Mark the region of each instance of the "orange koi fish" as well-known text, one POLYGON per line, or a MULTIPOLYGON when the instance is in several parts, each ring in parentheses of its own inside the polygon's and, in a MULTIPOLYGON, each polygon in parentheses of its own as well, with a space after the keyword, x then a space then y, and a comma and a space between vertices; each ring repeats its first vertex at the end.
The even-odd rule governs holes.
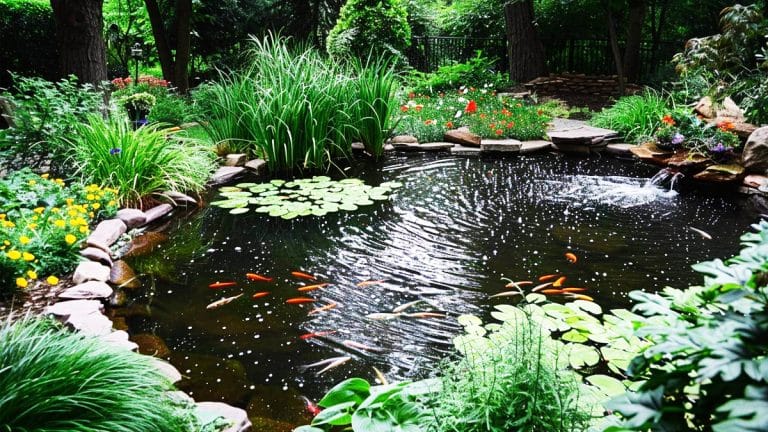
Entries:
POLYGON ((537 292, 549 287, 550 286, 552 285, 552 282, 549 282, 542 284, 535 287, 530 291, 536 293, 537 292))
POLYGON ((217 281, 217 282, 209 284, 209 288, 213 289, 217 289, 234 286, 238 284, 235 282, 221 282, 217 281))
POLYGON ((560 288, 565 281, 566 279, 566 277, 564 276, 559 278, 553 283, 553 287, 558 288, 560 288))
POLYGON ((514 281, 516 282, 511 282, 506 285, 505 284, 505 288, 518 288, 521 286, 531 285, 534 283, 531 281, 514 281))
POLYGON ((336 307, 337 307, 338 304, 334 302, 321 307, 316 308, 310 311, 309 310, 308 316, 311 315, 322 312, 330 310, 336 307))
POLYGON ((578 294, 574 294, 573 293, 572 298, 579 300, 582 300, 592 302, 594 302, 594 299, 591 297, 586 295, 578 294))
POLYGON ((384 282, 384 280, 365 280, 367 281, 363 281, 356 284, 356 287, 365 287, 371 285, 379 284, 384 282))
POLYGON ((329 283, 321 283, 319 284, 309 285, 300 287, 299 286, 298 291, 302 292, 306 292, 316 290, 324 287, 330 285, 329 283))
POLYGON ((321 332, 317 332, 309 333, 299 336, 301 340, 306 340, 317 337, 320 337, 336 333, 338 331, 319 331, 321 332))
POLYGON ((314 276, 303 272, 297 271, 292 271, 291 274, 295 277, 303 279, 311 280, 315 281, 318 279, 314 276))
POLYGON ((288 304, 295 304, 312 303, 316 301, 316 300, 311 298, 305 297, 298 297, 296 298, 290 298, 286 300, 287 305, 288 304))
POLYGON ((257 292, 252 295, 252 298, 255 299, 261 298, 266 296, 270 294, 270 292, 264 291, 260 292, 257 292))
POLYGON ((578 257, 574 254, 570 252, 566 252, 568 253, 565 253, 565 258, 571 263, 575 263, 578 261, 578 257))
POLYGON ((246 278, 251 281, 255 281, 272 282, 273 278, 253 273, 246 273, 246 278))
POLYGON ((550 274, 546 275, 540 276, 538 280, 541 282, 545 282, 550 281, 558 277, 560 275, 556 274, 550 274))
POLYGON ((562 291, 566 293, 574 293, 583 292, 587 290, 586 288, 580 288, 570 287, 568 288, 563 288, 562 291))
POLYGON ((564 292, 563 290, 557 289, 546 289, 541 291, 544 294, 550 295, 563 294, 564 292))

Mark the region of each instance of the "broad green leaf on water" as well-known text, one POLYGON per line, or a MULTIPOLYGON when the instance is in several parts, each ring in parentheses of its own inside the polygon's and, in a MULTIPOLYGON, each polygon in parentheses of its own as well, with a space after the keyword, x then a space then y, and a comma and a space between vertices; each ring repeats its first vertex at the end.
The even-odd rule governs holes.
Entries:
POLYGON ((392 181, 394 182, 386 182, 381 184, 380 187, 384 187, 394 189, 403 187, 403 183, 392 181))
POLYGON ((284 207, 275 207, 277 208, 273 208, 269 211, 269 215, 273 217, 280 217, 288 213, 288 210, 284 207))
POLYGON ((577 330, 573 329, 561 335, 561 339, 565 341, 577 343, 585 343, 589 338, 577 330))
POLYGON ((245 189, 257 186, 257 184, 255 183, 240 183, 235 186, 239 188, 245 189))
POLYGON ((253 193, 249 192, 245 192, 242 191, 238 192, 224 192, 220 194, 223 196, 229 198, 236 198, 251 197, 253 193))
POLYGON ((525 320, 529 318, 523 311, 518 308, 514 306, 508 305, 496 305, 495 308, 498 311, 492 311, 491 314, 492 317, 500 321, 513 323, 518 320, 525 320))
POLYGON ((224 186, 219 189, 220 192, 238 192, 242 190, 238 187, 230 186, 224 186))
POLYGON ((617 396, 624 393, 626 389, 623 383, 615 378, 605 375, 597 374, 599 375, 592 375, 585 378, 587 382, 599 388, 601 392, 610 397, 617 396))
POLYGON ((357 205, 353 204, 345 203, 341 203, 343 204, 339 205, 339 209, 347 211, 354 211, 358 209, 357 205))
POLYGON ((536 293, 530 293, 525 297, 527 302, 536 304, 546 302, 546 296, 542 294, 536 293))
POLYGON ((295 218, 299 216, 299 213, 294 211, 292 211, 279 216, 282 218, 286 220, 294 219, 295 218))
POLYGON ((318 403, 319 406, 326 408, 338 404, 352 401, 357 404, 361 403, 369 395, 371 386, 369 382, 361 378, 350 378, 339 383, 326 393, 326 394, 318 403))
POLYGON ((463 326, 478 326, 482 325, 482 320, 476 316, 472 315, 465 314, 458 317, 457 320, 458 323, 463 326))
POLYGON ((228 209, 236 208, 241 207, 245 207, 249 204, 249 200, 247 199, 233 199, 218 205, 218 207, 228 209))
POLYGON ((235 208, 229 211, 229 213, 234 215, 243 214, 249 212, 249 209, 246 207, 242 207, 240 208, 235 208))
POLYGON ((577 307, 577 308, 595 315, 599 315, 602 314, 602 308, 596 303, 583 300, 576 300, 571 303, 577 307))
POLYGON ((567 344, 566 348, 568 355, 570 365, 575 369, 580 369, 587 366, 594 366, 600 361, 600 355, 596 348, 590 346, 579 344, 567 344))
POLYGON ((275 180, 271 180, 270 183, 275 186, 279 187, 285 184, 286 182, 285 180, 277 179, 273 179, 275 180))
POLYGON ((295 432, 324 432, 324 430, 322 429, 307 425, 302 425, 292 431, 295 432))

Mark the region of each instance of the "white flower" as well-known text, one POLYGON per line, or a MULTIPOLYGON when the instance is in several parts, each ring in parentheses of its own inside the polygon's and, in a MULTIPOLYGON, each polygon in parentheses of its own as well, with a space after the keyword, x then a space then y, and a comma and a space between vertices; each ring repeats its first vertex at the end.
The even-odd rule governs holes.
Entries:
POLYGON ((464 97, 460 97, 456 100, 461 103, 464 103, 469 102, 464 97))
POLYGON ((453 117, 456 119, 460 118, 461 117, 463 112, 461 111, 463 110, 458 110, 455 116, 453 117))

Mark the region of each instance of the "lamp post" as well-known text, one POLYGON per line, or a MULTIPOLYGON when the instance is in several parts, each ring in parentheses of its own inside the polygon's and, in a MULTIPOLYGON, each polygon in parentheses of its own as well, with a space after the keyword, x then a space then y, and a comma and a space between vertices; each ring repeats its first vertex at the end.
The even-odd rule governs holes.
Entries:
POLYGON ((136 42, 130 50, 130 55, 135 61, 135 78, 134 85, 138 85, 139 75, 139 60, 143 55, 143 51, 140 43, 136 42))

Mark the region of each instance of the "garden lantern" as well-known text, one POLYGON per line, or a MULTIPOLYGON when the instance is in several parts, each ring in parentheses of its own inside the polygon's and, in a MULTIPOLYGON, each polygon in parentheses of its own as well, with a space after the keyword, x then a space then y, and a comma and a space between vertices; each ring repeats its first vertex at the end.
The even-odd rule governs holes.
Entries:
POLYGON ((143 50, 140 43, 137 42, 131 47, 130 52, 131 57, 135 60, 135 78, 134 85, 138 85, 139 75, 139 61, 143 54, 143 50))

